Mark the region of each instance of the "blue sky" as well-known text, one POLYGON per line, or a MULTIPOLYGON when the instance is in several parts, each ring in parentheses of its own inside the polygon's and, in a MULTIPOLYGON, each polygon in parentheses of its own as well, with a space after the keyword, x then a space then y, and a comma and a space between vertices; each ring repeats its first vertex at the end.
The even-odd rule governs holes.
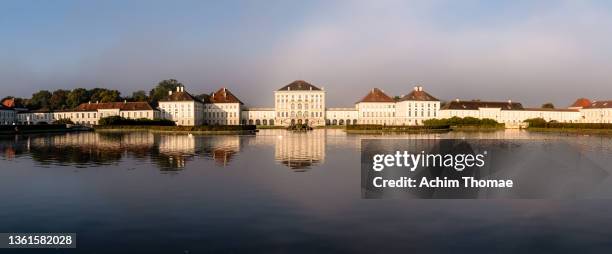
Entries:
POLYGON ((550 101, 564 107, 580 95, 594 99, 612 99, 612 9, 608 1, 246 1, 0 1, 0 75, 3 81, 1 95, 28 96, 37 90, 97 86, 118 89, 125 95, 137 90, 149 90, 160 79, 175 78, 182 81, 192 93, 211 92, 222 86, 228 87, 244 101, 253 106, 273 106, 272 91, 296 79, 303 79, 327 89, 329 106, 350 106, 372 87, 379 87, 392 95, 406 94, 417 83, 441 99, 469 99, 516 100, 532 107, 550 101))

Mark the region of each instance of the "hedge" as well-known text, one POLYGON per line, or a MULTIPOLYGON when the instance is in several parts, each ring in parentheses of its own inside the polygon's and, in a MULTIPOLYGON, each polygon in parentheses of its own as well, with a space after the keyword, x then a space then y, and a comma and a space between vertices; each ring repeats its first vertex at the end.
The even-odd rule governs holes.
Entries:
POLYGON ((612 129, 612 123, 562 123, 554 121, 547 121, 541 118, 534 118, 532 119, 528 119, 523 122, 528 123, 528 128, 556 128, 577 129, 612 129))
POLYGON ((170 120, 164 119, 149 119, 145 118, 135 119, 130 119, 119 116, 110 116, 108 117, 101 118, 98 122, 99 125, 127 125, 150 126, 176 126, 175 122, 170 120))
POLYGON ((357 125, 347 125, 346 128, 348 130, 387 130, 400 131, 423 130, 431 130, 448 129, 451 127, 448 125, 424 125, 420 126, 402 125, 387 125, 365 124, 363 125, 359 124, 357 125))
POLYGON ((465 126, 488 127, 502 127, 504 124, 488 118, 480 119, 472 117, 467 117, 463 118, 457 117, 451 117, 453 118, 434 119, 430 119, 423 121, 425 126, 438 126, 442 125, 457 126, 463 127, 465 126))
POLYGON ((256 130, 256 125, 214 125, 192 126, 162 126, 140 125, 98 125, 93 128, 98 129, 127 129, 125 130, 134 129, 143 129, 165 131, 221 131, 249 131, 256 130))

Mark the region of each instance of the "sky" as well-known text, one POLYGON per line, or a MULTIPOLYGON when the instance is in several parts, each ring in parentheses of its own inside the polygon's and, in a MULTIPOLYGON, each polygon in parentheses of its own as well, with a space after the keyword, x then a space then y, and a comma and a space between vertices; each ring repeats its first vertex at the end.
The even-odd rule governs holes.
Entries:
POLYGON ((595 100, 612 99, 612 1, 602 1, 299 1, 295 0, 209 1, 57 1, 0 0, 0 97, 9 96, 27 97, 39 90, 103 87, 120 90, 126 96, 137 90, 149 90, 161 80, 172 78, 180 80, 192 94, 210 93, 225 86, 249 106, 273 107, 273 91, 295 80, 304 80, 327 90, 327 105, 331 107, 350 107, 375 86, 392 96, 407 94, 417 84, 440 100, 469 99, 520 101, 526 106, 537 106, 550 101, 558 107, 566 107, 580 96, 595 100))

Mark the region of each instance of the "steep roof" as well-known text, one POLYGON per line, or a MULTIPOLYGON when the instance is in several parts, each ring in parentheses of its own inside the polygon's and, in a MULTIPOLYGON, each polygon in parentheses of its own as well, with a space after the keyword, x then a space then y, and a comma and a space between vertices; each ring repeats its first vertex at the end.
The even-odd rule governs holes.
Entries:
POLYGON ((578 98, 573 104, 568 107, 573 108, 585 108, 590 106, 591 105, 591 101, 589 99, 585 98, 578 98))
POLYGON ((193 96, 187 92, 183 90, 181 91, 172 91, 172 93, 159 101, 165 102, 178 101, 193 101, 202 102, 201 100, 193 96))
POLYGON ((595 101, 591 103, 592 104, 587 107, 584 108, 612 108, 612 101, 608 100, 609 101, 595 101))
POLYGON ((578 109, 574 109, 558 108, 524 108, 525 111, 548 111, 565 112, 579 112, 579 110, 578 109))
POLYGON ((278 89, 278 91, 286 91, 315 90, 320 91, 321 89, 305 81, 301 80, 296 80, 289 84, 282 87, 283 88, 278 89))
POLYGON ((219 90, 215 92, 210 95, 209 100, 212 103, 238 103, 243 104, 236 96, 227 89, 225 88, 220 88, 219 90))
POLYGON ((393 102, 395 101, 381 90, 382 89, 377 88, 373 88, 366 96, 362 98, 359 102, 393 102))
POLYGON ((145 102, 109 102, 107 103, 85 103, 81 104, 75 108, 75 111, 95 111, 99 109, 117 109, 129 111, 134 110, 155 110, 149 103, 145 102))
POLYGON ((422 90, 422 87, 418 86, 420 87, 416 87, 407 95, 403 96, 400 100, 401 101, 439 101, 438 99, 432 96, 426 92, 422 90))
POLYGON ((6 108, 25 108, 25 107, 16 101, 15 98, 7 98, 3 100, 2 99, 1 105, 5 107, 6 108))
POLYGON ((480 108, 499 108, 502 110, 522 110, 524 109, 521 103, 508 101, 509 102, 497 102, 475 101, 465 101, 455 100, 447 103, 441 108, 445 110, 447 109, 458 110, 477 110, 480 108))

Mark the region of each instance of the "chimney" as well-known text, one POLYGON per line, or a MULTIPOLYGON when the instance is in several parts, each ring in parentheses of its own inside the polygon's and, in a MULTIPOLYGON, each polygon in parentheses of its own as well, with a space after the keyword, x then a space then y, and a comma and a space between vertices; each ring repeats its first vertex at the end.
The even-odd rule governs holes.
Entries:
POLYGON ((177 92, 180 92, 180 86, 177 86, 176 89, 177 92))
POLYGON ((169 92, 168 90, 168 95, 172 96, 170 95, 172 95, 172 90, 170 90, 169 92))
POLYGON ((459 102, 459 99, 457 98, 454 100, 457 102, 459 102))
POLYGON ((423 87, 421 86, 419 86, 419 91, 423 91, 423 87))
POLYGON ((99 101, 96 101, 96 104, 99 104, 99 101))
POLYGON ((419 87, 418 89, 418 86, 415 86, 413 90, 416 91, 418 91, 419 87))
POLYGON ((89 101, 88 104, 91 104, 91 101, 89 101))
POLYGON ((126 102, 128 101, 124 99, 124 104, 128 103, 126 102))
POLYGON ((508 102, 508 104, 512 104, 512 100, 509 99, 508 102))
POLYGON ((309 89, 310 90, 312 91, 312 86, 310 86, 309 89))

